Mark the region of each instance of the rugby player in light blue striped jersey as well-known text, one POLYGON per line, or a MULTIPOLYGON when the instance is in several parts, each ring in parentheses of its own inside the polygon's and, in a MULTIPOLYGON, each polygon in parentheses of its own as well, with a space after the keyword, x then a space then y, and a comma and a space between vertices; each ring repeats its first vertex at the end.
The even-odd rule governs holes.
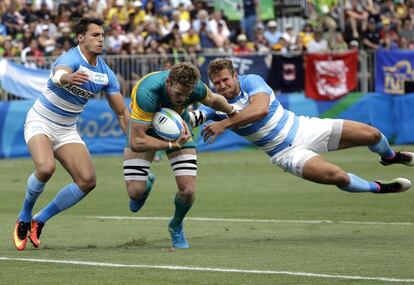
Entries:
POLYGON ((347 173, 338 166, 327 161, 319 153, 359 146, 366 146, 380 156, 380 161, 382 165, 401 164, 414 166, 413 158, 414 154, 410 152, 395 152, 390 146, 386 138, 378 129, 362 123, 348 120, 336 119, 324 119, 299 116, 283 108, 272 90, 260 76, 251 74, 238 76, 230 60, 218 58, 211 62, 208 69, 209 76, 217 92, 225 97, 239 112, 233 116, 229 117, 205 107, 190 114, 192 124, 201 123, 209 119, 218 121, 210 124, 206 124, 202 132, 205 140, 211 143, 228 128, 237 134, 246 138, 251 142, 265 151, 270 158, 271 162, 279 166, 286 171, 303 178, 318 183, 335 185, 343 191, 352 192, 395 193, 406 191, 411 187, 411 181, 405 178, 397 178, 390 181, 368 181, 352 173, 347 173))
POLYGON ((60 212, 73 206, 87 195, 96 186, 96 179, 95 170, 89 152, 77 131, 76 123, 88 100, 101 92, 105 93, 112 109, 117 116, 120 127, 126 134, 129 117, 129 112, 124 103, 119 84, 113 72, 99 56, 103 52, 104 33, 102 20, 97 18, 82 18, 75 27, 76 38, 79 44, 61 56, 54 62, 47 87, 28 112, 24 131, 25 139, 30 151, 35 167, 35 171, 28 179, 25 198, 13 232, 13 243, 18 250, 24 250, 28 237, 37 249, 41 243, 39 239, 44 223, 60 212), (32 217, 32 210, 36 201, 44 189, 45 185, 52 176, 55 170, 55 158, 59 161, 73 179, 73 182, 63 187, 49 204, 32 217))

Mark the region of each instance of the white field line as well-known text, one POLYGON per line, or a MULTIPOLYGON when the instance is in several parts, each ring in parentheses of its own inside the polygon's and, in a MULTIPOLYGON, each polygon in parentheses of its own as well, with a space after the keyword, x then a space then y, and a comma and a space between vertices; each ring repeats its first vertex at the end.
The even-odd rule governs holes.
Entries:
MULTIPOLYGON (((267 219, 241 219, 219 218, 193 217, 186 217, 186 220, 193 221, 221 222, 235 222, 258 223, 287 223, 310 224, 321 224, 325 223, 330 224, 349 224, 372 225, 395 225, 410 226, 414 226, 414 223, 406 222, 384 222, 370 221, 366 222, 362 221, 343 221, 321 220, 289 220, 267 219)), ((140 217, 118 216, 86 216, 90 219, 123 220, 169 220, 171 217, 140 217)))
POLYGON ((169 270, 194 271, 209 272, 232 273, 255 274, 280 275, 300 276, 304 277, 327 278, 334 279, 357 280, 369 280, 374 281, 395 282, 414 283, 414 279, 391 278, 387 277, 369 277, 363 276, 341 275, 335 275, 314 273, 302 272, 278 271, 268 270, 253 270, 237 269, 225 268, 203 267, 178 266, 160 265, 130 264, 109 263, 67 260, 42 259, 24 258, 2 257, 0 255, 0 261, 16 261, 40 263, 65 264, 69 265, 92 266, 99 267, 122 268, 154 269, 169 270))

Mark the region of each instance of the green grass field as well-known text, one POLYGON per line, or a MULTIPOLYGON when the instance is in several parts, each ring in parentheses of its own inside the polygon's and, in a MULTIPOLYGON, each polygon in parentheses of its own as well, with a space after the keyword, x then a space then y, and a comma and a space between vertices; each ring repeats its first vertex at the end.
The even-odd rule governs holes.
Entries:
MULTIPOLYGON (((203 153, 199 155, 199 174, 197 182, 197 200, 184 226, 191 246, 189 250, 171 250, 167 227, 168 217, 172 216, 175 185, 167 160, 154 164, 152 169, 158 178, 145 207, 137 215, 128 211, 128 200, 122 177, 122 157, 94 157, 98 178, 97 188, 79 204, 50 220, 44 228, 41 249, 35 250, 29 242, 26 251, 16 252, 11 241, 11 233, 23 199, 26 180, 32 171, 32 163, 30 159, 0 160, 0 284, 7 284, 319 284, 414 284, 414 190, 395 195, 353 194, 340 191, 336 187, 313 184, 286 173, 269 163, 264 154, 257 150, 223 153, 203 153)), ((404 177, 414 180, 414 169, 402 166, 382 167, 375 155, 364 148, 350 150, 327 154, 327 158, 347 170, 368 179, 404 177)), ((35 212, 45 205, 61 187, 70 182, 70 178, 60 166, 35 206, 35 212)), ((402 149, 414 149, 412 145, 402 149)))

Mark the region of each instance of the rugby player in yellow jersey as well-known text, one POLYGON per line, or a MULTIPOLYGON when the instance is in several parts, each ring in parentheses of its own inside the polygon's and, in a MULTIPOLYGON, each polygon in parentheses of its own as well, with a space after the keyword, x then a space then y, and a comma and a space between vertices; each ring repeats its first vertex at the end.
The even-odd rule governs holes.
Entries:
POLYGON ((200 73, 194 65, 185 62, 174 65, 170 70, 152 73, 142 78, 134 87, 131 94, 131 113, 128 145, 125 149, 123 168, 127 191, 130 198, 130 210, 135 213, 142 207, 152 187, 155 177, 150 171, 151 163, 157 150, 165 150, 170 161, 178 189, 174 200, 175 210, 174 214, 168 225, 173 248, 189 248, 188 242, 183 231, 183 219, 193 204, 195 197, 197 166, 197 159, 195 145, 189 125, 189 117, 186 108, 196 102, 200 102, 216 110, 231 115, 235 112, 235 108, 230 105, 223 96, 213 93, 200 79, 200 73), (151 127, 152 117, 161 107, 168 107, 180 114, 183 119, 185 128, 180 138, 173 142, 166 141, 157 136, 151 127))

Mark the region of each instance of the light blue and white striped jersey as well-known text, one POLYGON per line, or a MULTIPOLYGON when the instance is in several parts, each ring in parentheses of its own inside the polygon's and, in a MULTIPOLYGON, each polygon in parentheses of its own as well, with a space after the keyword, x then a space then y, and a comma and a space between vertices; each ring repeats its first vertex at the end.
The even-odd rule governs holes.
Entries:
MULTIPOLYGON (((233 130, 237 134, 244 137, 256 145, 260 147, 271 157, 289 146, 292 142, 297 132, 299 121, 297 116, 293 113, 284 109, 276 97, 272 89, 266 83, 262 77, 252 74, 238 76, 241 91, 239 95, 227 101, 241 111, 249 105, 249 97, 259 93, 266 93, 270 98, 269 107, 269 111, 267 115, 261 119, 233 130)), ((207 119, 218 120, 224 119, 223 115, 217 113, 211 109, 207 111, 203 107, 202 111, 206 113, 207 119)))
POLYGON ((60 56, 52 65, 52 71, 45 90, 34 103, 33 108, 41 116, 54 123, 65 126, 70 126, 76 124, 79 116, 88 100, 102 91, 109 95, 120 93, 120 86, 113 71, 109 67, 99 55, 96 66, 90 65, 81 51, 79 45, 60 56), (80 70, 89 75, 89 81, 80 85, 67 84, 61 87, 54 85, 52 81, 54 67, 63 66, 69 67, 74 72, 80 70))

